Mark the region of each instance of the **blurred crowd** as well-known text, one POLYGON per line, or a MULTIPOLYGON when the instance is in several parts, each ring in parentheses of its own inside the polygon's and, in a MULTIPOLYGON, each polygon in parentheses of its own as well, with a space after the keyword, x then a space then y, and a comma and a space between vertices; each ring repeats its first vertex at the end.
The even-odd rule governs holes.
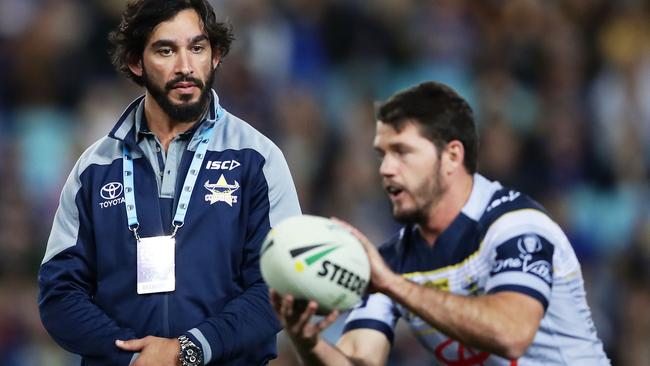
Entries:
MULTIPOLYGON (((396 229, 379 182, 377 158, 371 147, 374 130, 373 103, 402 88, 428 79, 450 84, 471 102, 481 133, 480 173, 528 193, 542 203, 566 231, 581 261, 596 326, 615 365, 650 365, 650 144, 650 2, 636 0, 212 0, 218 16, 232 24, 237 41, 219 71, 215 85, 223 106, 272 138, 281 147, 289 163, 305 213, 341 217, 362 229, 378 244, 396 229)), ((75 160, 88 145, 109 131, 121 110, 142 91, 116 74, 107 55, 107 33, 118 24, 125 0, 0 0, 0 366, 73 365, 77 359, 54 344, 41 326, 36 304, 37 290, 36 275, 45 247, 62 186, 75 160)), ((400 326, 390 365, 430 365, 431 359, 400 326)), ((289 343, 280 337, 280 357, 273 366, 297 365, 289 343)), ((340 323, 325 335, 335 340, 340 323)))

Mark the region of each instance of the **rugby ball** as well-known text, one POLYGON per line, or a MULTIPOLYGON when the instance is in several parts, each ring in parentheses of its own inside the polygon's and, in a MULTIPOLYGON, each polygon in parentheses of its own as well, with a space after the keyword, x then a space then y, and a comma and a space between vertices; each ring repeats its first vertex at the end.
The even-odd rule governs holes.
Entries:
POLYGON ((347 229, 330 219, 311 215, 300 215, 285 219, 271 229, 262 245, 260 262, 262 275, 268 285, 282 295, 290 294, 299 300, 315 300, 319 305, 319 314, 326 313, 334 309, 344 311, 356 305, 364 294, 370 277, 370 267, 366 253, 362 245, 347 229))

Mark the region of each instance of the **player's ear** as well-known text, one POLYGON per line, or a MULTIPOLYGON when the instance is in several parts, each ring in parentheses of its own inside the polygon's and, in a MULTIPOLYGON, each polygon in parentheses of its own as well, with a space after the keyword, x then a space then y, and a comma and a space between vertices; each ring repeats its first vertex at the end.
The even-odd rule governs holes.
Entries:
POLYGON ((221 53, 219 50, 215 50, 213 53, 212 62, 212 66, 213 70, 217 70, 215 69, 220 65, 221 61, 221 53))
POLYGON ((464 153, 465 153, 463 144, 458 140, 453 140, 446 144, 444 151, 441 155, 441 163, 442 170, 447 176, 459 169, 463 167, 464 157, 464 153))
POLYGON ((132 62, 128 62, 128 66, 132 73, 139 77, 142 77, 143 73, 142 59, 138 59, 137 61, 135 60, 132 62))

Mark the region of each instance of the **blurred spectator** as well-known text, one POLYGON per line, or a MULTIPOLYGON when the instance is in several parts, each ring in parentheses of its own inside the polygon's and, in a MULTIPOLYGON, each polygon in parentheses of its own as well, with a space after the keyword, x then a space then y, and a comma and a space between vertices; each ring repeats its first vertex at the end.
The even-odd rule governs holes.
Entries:
POLYGON ((647 346, 650 335, 650 314, 647 310, 650 305, 650 256, 650 215, 643 220, 639 222, 631 247, 621 255, 619 266, 619 280, 624 286, 622 290, 624 294, 622 303, 620 307, 620 317, 619 322, 621 339, 618 345, 621 365, 642 365, 650 363, 650 350, 647 346))

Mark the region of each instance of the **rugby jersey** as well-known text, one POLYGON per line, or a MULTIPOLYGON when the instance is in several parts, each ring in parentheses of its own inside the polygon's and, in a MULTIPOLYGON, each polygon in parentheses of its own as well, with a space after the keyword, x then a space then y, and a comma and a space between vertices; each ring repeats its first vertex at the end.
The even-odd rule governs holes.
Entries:
POLYGON ((380 330, 392 343, 394 327, 399 318, 405 319, 421 344, 431 352, 438 365, 610 365, 597 335, 586 300, 580 265, 567 237, 556 223, 552 221, 540 205, 522 193, 506 188, 475 173, 473 187, 469 198, 458 216, 430 248, 415 225, 405 225, 394 238, 380 248, 380 253, 391 268, 413 282, 463 296, 476 296, 503 291, 516 291, 532 297, 543 305, 545 313, 532 343, 524 355, 517 360, 509 360, 465 346, 441 333, 402 306, 383 294, 372 294, 350 313, 343 332, 361 328, 380 330))

